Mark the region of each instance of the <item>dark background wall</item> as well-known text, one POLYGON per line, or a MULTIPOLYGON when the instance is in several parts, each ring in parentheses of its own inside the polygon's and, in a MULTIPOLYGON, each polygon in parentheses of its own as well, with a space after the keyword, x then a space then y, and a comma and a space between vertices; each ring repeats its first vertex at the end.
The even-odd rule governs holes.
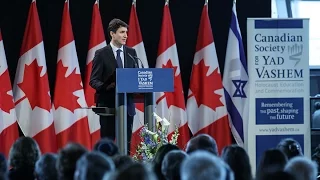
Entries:
MULTIPOLYGON (((169 4, 173 23, 182 75, 182 79, 185 93, 186 95, 188 91, 190 76, 196 44, 199 23, 204 0, 171 0, 169 4)), ((0 0, 0 26, 2 33, 11 81, 13 82, 18 61, 20 54, 20 50, 27 18, 30 4, 32 0, 0 0)), ((50 87, 52 96, 54 96, 53 91, 55 84, 56 66, 62 14, 64 4, 64 0, 37 0, 37 4, 44 42, 50 87)), ((147 55, 150 67, 154 67, 157 56, 157 52, 164 4, 165 0, 137 0, 137 11, 147 55)), ((89 38, 91 21, 92 9, 95 0, 70 0, 70 10, 71 18, 81 73, 84 75, 89 38)), ((223 0, 217 1, 209 0, 209 14, 213 31, 217 53, 222 73, 223 71, 224 61, 233 0, 223 0)), ((249 17, 271 17, 271 0, 238 0, 237 5, 238 16, 244 44, 246 48, 246 19, 249 17)), ((100 11, 106 35, 106 29, 110 20, 114 18, 119 18, 128 23, 132 0, 100 0, 100 11)), ((107 36, 107 44, 110 41, 107 36)))

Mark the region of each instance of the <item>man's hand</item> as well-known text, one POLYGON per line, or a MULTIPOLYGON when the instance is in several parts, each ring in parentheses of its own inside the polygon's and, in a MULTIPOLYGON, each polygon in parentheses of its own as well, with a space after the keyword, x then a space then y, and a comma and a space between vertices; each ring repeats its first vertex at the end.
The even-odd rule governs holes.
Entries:
POLYGON ((115 82, 114 82, 110 84, 106 87, 106 90, 111 90, 109 89, 115 88, 115 82))

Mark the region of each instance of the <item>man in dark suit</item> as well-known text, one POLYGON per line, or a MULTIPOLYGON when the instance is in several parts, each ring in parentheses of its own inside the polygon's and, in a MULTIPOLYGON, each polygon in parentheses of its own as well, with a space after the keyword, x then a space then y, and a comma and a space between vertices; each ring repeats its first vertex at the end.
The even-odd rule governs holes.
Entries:
MULTIPOLYGON (((90 79, 90 86, 96 90, 95 99, 97 107, 102 107, 115 108, 115 74, 116 68, 136 68, 137 66, 136 61, 131 57, 136 57, 136 51, 132 48, 125 45, 127 38, 128 25, 124 22, 119 19, 114 19, 110 21, 108 28, 108 32, 111 38, 111 41, 109 45, 96 51, 93 61, 92 71, 90 79)), ((101 138, 107 137, 113 140, 115 139, 115 116, 108 116, 106 117, 100 116, 101 134, 101 138)), ((127 127, 128 152, 130 149, 130 145, 132 130, 133 118, 135 114, 135 107, 133 99, 133 94, 127 94, 127 127)), ((124 97, 120 96, 120 102, 122 102, 124 97)))

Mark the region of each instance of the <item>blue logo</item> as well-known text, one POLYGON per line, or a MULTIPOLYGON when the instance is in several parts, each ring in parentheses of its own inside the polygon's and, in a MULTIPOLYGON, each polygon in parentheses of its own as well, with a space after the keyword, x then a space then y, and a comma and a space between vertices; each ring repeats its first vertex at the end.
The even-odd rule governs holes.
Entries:
POLYGON ((146 89, 153 89, 153 72, 148 70, 140 70, 142 71, 137 71, 138 75, 137 73, 138 81, 138 88, 139 90, 146 89))
POLYGON ((247 97, 245 93, 244 88, 247 83, 247 81, 237 80, 232 80, 232 81, 236 88, 235 93, 234 92, 233 97, 238 97, 245 98, 247 97))

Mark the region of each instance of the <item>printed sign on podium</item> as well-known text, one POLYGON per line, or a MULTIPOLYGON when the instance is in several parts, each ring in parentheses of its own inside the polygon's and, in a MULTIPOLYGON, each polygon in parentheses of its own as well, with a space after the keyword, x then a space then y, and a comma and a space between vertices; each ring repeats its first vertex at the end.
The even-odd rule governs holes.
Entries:
POLYGON ((118 68, 116 74, 116 80, 117 84, 116 89, 117 93, 135 93, 156 92, 174 92, 174 72, 172 68, 118 68))

